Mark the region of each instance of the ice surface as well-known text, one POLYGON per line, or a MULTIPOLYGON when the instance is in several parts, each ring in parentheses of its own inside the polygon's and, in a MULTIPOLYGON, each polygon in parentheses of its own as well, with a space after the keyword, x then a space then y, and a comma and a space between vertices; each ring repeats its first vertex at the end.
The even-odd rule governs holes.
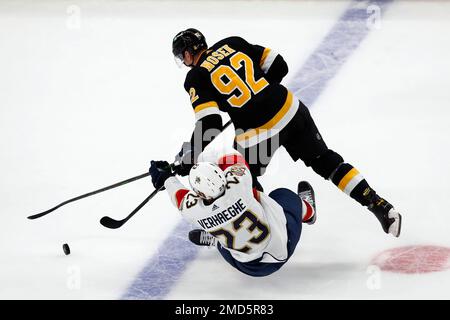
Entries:
MULTIPOLYGON (((103 215, 123 218, 153 190, 147 179, 69 205, 40 220, 28 221, 26 216, 46 209, 66 199, 146 171, 151 159, 171 159, 190 134, 194 120, 187 96, 182 87, 186 70, 177 68, 171 55, 171 38, 178 31, 191 25, 203 30, 209 42, 236 34, 279 51, 289 64, 291 72, 284 82, 294 87, 295 76, 348 7, 349 1, 289 1, 209 2, 73 1, 1 1, 0 6, 0 139, 2 176, 0 182, 0 298, 114 299, 124 297, 150 261, 169 266, 173 251, 161 251, 168 238, 181 236, 173 231, 180 220, 164 193, 159 195, 121 229, 108 231, 97 222, 103 215), (70 245, 72 253, 65 257, 61 247, 64 242, 70 245)), ((380 194, 390 199, 404 216, 402 238, 395 239, 384 234, 375 218, 364 209, 300 163, 294 164, 283 149, 277 153, 262 181, 267 191, 282 186, 294 189, 299 179, 309 180, 316 189, 319 216, 316 225, 305 227, 296 253, 280 271, 268 278, 252 279, 230 268, 214 250, 201 250, 162 296, 166 298, 318 299, 329 298, 449 298, 450 271, 416 274, 405 274, 381 271, 372 265, 372 259, 387 249, 423 245, 450 247, 450 219, 447 213, 449 164, 450 38, 450 2, 400 2, 391 3, 383 13, 379 29, 371 30, 337 72, 314 102, 311 111, 328 145, 357 167, 380 194)), ((232 139, 230 129, 217 143, 232 139)), ((157 291, 158 287, 145 283, 143 290, 157 291)), ((163 292, 165 278, 158 283, 163 292)))

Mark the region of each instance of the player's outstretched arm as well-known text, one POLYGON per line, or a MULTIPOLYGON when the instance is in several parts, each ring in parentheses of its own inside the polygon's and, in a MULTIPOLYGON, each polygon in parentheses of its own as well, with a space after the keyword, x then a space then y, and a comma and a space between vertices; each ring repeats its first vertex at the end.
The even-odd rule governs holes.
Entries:
POLYGON ((176 156, 175 162, 176 161, 181 163, 180 170, 176 171, 178 175, 184 176, 188 174, 190 169, 196 162, 199 155, 218 134, 220 134, 223 129, 221 116, 217 114, 211 114, 213 115, 208 115, 197 121, 189 142, 183 143, 181 150, 176 156))
POLYGON ((165 181, 164 185, 167 191, 171 201, 175 207, 181 211, 182 207, 183 200, 190 190, 185 187, 177 177, 174 176, 169 178, 165 181))
POLYGON ((177 156, 177 160, 182 162, 183 166, 178 174, 184 176, 188 174, 190 169, 195 162, 198 156, 206 147, 222 130, 222 119, 219 108, 213 88, 208 83, 209 79, 209 75, 206 71, 193 69, 187 75, 184 85, 186 92, 189 94, 191 103, 194 112, 196 123, 190 141, 183 144, 182 149, 177 156))

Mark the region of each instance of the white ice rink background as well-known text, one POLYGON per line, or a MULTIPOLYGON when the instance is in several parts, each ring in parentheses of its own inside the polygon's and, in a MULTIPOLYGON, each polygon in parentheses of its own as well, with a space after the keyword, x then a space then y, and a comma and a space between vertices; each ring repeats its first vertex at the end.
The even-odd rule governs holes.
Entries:
MULTIPOLYGON (((448 212, 450 127, 450 1, 43 1, 2 1, 0 7, 0 299, 419 299, 450 299, 450 217, 448 212), (171 54, 171 39, 179 30, 194 26, 202 31, 210 44, 230 35, 240 35, 250 42, 276 49, 288 63, 291 71, 283 82, 307 104, 328 146, 358 168, 377 192, 391 201, 404 217, 403 231, 399 240, 385 234, 372 214, 299 162, 294 164, 284 150, 279 150, 261 181, 267 191, 280 187, 295 189, 299 180, 306 179, 315 187, 319 218, 314 226, 305 225, 295 254, 280 271, 266 278, 251 278, 231 268, 214 249, 196 248, 187 241, 188 225, 183 223, 165 194, 159 194, 121 229, 107 230, 97 222, 104 215, 122 219, 154 189, 148 178, 63 207, 43 218, 31 221, 25 217, 49 208, 66 199, 147 171, 151 159, 171 161, 183 142, 189 138, 195 121, 183 83, 187 69, 178 69, 171 54), (68 242, 73 252, 65 257, 60 246, 68 242)), ((232 141, 231 127, 212 147, 232 141)))

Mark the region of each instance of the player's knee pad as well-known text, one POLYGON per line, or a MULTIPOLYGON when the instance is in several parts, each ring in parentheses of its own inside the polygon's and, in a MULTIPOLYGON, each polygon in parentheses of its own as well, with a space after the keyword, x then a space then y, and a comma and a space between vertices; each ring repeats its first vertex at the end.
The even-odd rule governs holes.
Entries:
POLYGON ((331 175, 336 169, 340 164, 344 162, 344 159, 337 153, 332 150, 328 150, 326 153, 313 160, 309 162, 309 166, 311 166, 314 171, 325 179, 329 179, 331 175))

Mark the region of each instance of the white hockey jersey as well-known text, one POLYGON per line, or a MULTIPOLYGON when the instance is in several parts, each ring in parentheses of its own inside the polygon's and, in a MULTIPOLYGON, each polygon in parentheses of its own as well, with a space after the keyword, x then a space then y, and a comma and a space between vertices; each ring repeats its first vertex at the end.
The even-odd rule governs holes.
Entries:
POLYGON ((278 262, 287 260, 287 239, 286 220, 283 210, 280 205, 267 195, 252 188, 252 177, 242 156, 237 154, 230 154, 220 158, 217 163, 224 171, 227 182, 225 194, 207 206, 193 191, 188 189, 175 177, 171 177, 165 181, 165 186, 173 203, 181 212, 182 216, 192 223, 205 230, 217 238, 223 248, 229 250, 233 257, 240 262, 248 262, 262 257, 261 262, 278 262))

